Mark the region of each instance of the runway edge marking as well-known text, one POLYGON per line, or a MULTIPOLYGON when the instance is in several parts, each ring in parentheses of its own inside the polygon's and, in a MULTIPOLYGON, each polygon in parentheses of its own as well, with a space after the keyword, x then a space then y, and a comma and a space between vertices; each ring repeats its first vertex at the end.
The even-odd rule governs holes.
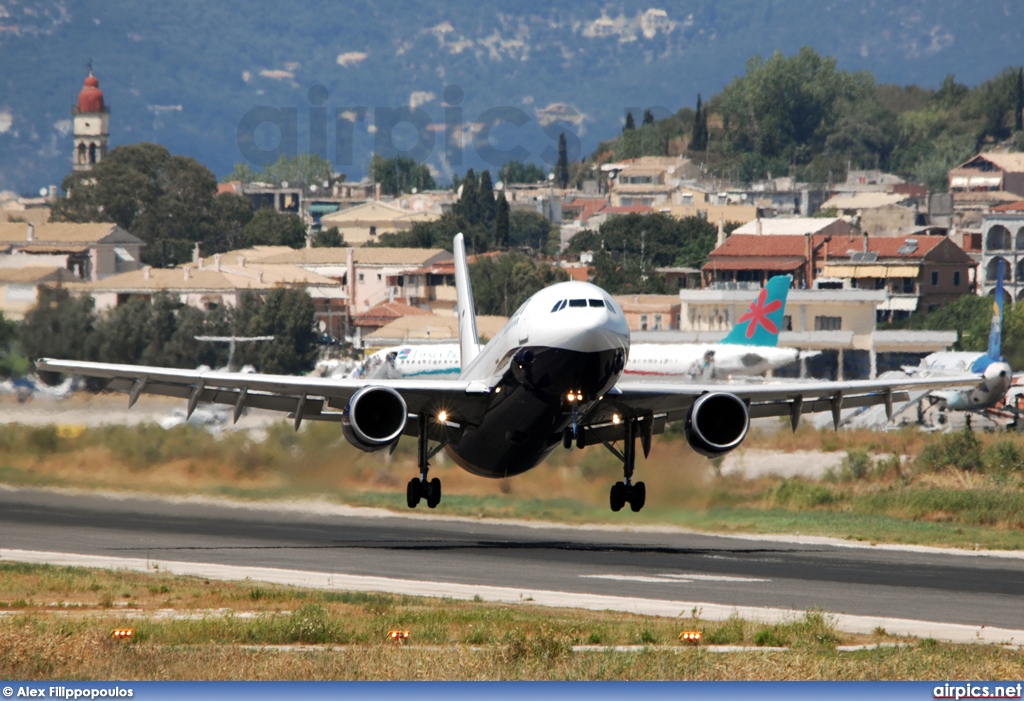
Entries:
MULTIPOLYGON (((621 611, 636 614, 675 618, 697 609, 701 618, 712 620, 724 620, 734 615, 750 620, 771 624, 791 621, 805 614, 802 610, 726 605, 703 602, 660 600, 566 592, 403 579, 262 567, 237 566, 164 560, 11 549, 0 550, 0 561, 166 573, 229 581, 246 580, 318 589, 374 591, 413 596, 442 597, 469 600, 479 597, 487 601, 507 603, 526 603, 550 607, 621 611)), ((894 635, 930 638, 956 643, 977 643, 1021 646, 1024 642, 1024 631, 1020 630, 895 618, 830 613, 838 629, 845 632, 869 634, 879 627, 894 635)))

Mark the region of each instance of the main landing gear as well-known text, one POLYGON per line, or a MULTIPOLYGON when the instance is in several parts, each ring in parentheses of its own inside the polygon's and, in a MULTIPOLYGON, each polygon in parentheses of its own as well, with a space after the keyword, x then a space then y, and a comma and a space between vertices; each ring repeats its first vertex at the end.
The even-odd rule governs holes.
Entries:
POLYGON ((421 476, 412 478, 407 485, 407 504, 409 508, 416 508, 421 500, 425 500, 430 509, 436 508, 440 502, 442 493, 441 482, 439 478, 428 479, 429 459, 442 449, 447 441, 442 442, 432 450, 428 450, 427 431, 427 418, 423 413, 419 416, 418 437, 418 464, 421 476))
MULTIPOLYGON (((645 457, 649 454, 652 438, 653 416, 648 416, 624 418, 624 444, 621 452, 607 441, 601 441, 606 448, 623 462, 624 480, 615 483, 611 488, 609 501, 611 510, 617 513, 628 503, 632 512, 639 512, 646 503, 646 488, 643 481, 632 483, 636 453, 636 440, 639 436, 645 457)), ((586 445, 585 430, 578 426, 577 418, 574 414, 572 422, 563 432, 563 446, 568 449, 575 443, 580 449, 586 445)))

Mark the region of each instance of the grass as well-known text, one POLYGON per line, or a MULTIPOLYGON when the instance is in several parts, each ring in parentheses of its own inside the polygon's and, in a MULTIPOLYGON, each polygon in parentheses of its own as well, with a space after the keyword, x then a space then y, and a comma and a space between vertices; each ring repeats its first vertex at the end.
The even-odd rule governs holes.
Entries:
MULTIPOLYGON (((445 498, 436 514, 560 521, 572 523, 661 524, 731 532, 795 532, 867 541, 1024 550, 1024 437, 974 434, 929 435, 910 429, 889 432, 816 430, 806 425, 796 432, 752 430, 744 449, 846 451, 842 469, 824 481, 773 478, 745 479, 718 476, 715 464, 691 452, 681 437, 672 433, 659 437, 649 458, 638 464, 637 477, 647 482, 648 504, 641 513, 608 511, 607 490, 622 474, 616 459, 600 446, 570 451, 556 450, 544 464, 524 475, 507 480, 488 480, 469 475, 438 454, 430 473, 445 482, 445 498), (970 470, 949 463, 970 464, 970 470)), ((0 482, 20 486, 61 486, 149 492, 173 495, 196 494, 250 500, 315 499, 405 511, 404 484, 415 471, 413 440, 402 441, 394 455, 363 453, 346 444, 336 425, 307 422, 297 434, 286 421, 272 425, 264 441, 241 432, 216 435, 185 425, 166 431, 154 425, 114 426, 83 430, 11 425, 0 426, 0 482)))
POLYGON ((223 582, 168 575, 0 562, 0 592, 23 603, 0 614, 0 678, 34 680, 263 679, 454 680, 559 679, 575 680, 748 679, 855 679, 1018 678, 1024 673, 1024 653, 995 646, 947 644, 896 638, 879 629, 867 636, 838 633, 828 616, 815 612, 770 626, 736 617, 716 622, 701 619, 699 611, 682 612, 679 618, 643 617, 626 613, 544 609, 525 603, 511 605, 359 592, 309 590, 252 582, 223 582), (785 651, 751 651, 722 654, 678 643, 681 630, 701 630, 705 643, 789 648, 785 651), (903 642, 902 646, 851 653, 837 652, 836 645, 903 642), (579 645, 641 645, 638 652, 575 651, 579 645), (385 641, 392 628, 410 630, 410 643, 403 646, 385 641), (112 641, 110 631, 123 626, 135 629, 131 643, 112 641))

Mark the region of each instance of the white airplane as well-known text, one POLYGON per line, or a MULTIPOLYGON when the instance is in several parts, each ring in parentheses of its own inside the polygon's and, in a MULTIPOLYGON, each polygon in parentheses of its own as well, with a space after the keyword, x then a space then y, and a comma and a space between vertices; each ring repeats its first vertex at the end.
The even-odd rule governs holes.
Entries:
POLYGON ((1002 260, 999 265, 988 348, 987 352, 974 352, 952 351, 933 353, 925 357, 917 368, 905 368, 912 374, 919 377, 939 377, 967 372, 982 375, 983 381, 976 387, 942 389, 930 392, 930 396, 939 400, 946 408, 961 411, 982 411, 993 406, 1004 398, 1012 383, 1012 370, 1001 354, 1001 322, 1003 306, 1003 280, 1004 268, 1002 260))
MULTIPOLYGON (((629 379, 685 378, 692 380, 726 379, 737 376, 755 376, 790 365, 804 357, 818 355, 818 351, 807 352, 777 346, 787 295, 793 278, 789 275, 772 277, 728 335, 719 343, 632 343, 622 377, 629 379)), ((381 379, 457 377, 460 373, 460 351, 457 343, 386 347, 368 356, 356 370, 355 376, 364 379, 381 379)))
POLYGON ((360 380, 239 373, 47 359, 36 361, 39 370, 108 379, 108 389, 127 390, 131 407, 143 392, 186 399, 189 416, 202 401, 232 406, 235 420, 247 406, 280 411, 291 417, 297 430, 303 420, 336 421, 351 444, 365 451, 393 449, 402 435, 417 436, 419 476, 411 479, 405 491, 409 508, 425 499, 431 509, 441 501, 441 480, 428 478, 429 459, 442 449, 463 469, 483 477, 506 478, 536 468, 555 448, 603 444, 622 461, 624 478, 611 487, 610 507, 617 512, 628 503, 634 512, 645 506, 645 483, 633 481, 637 439, 646 457, 654 435, 662 432, 667 422, 684 420, 686 440, 694 450, 708 457, 722 455, 743 443, 752 417, 789 416, 794 429, 803 413, 830 410, 837 424, 841 408, 906 401, 906 389, 977 385, 978 376, 864 381, 760 384, 642 383, 620 381, 631 341, 623 310, 600 288, 587 282, 564 282, 543 289, 526 301, 486 346, 479 346, 462 234, 454 239, 461 374, 457 380, 360 380))

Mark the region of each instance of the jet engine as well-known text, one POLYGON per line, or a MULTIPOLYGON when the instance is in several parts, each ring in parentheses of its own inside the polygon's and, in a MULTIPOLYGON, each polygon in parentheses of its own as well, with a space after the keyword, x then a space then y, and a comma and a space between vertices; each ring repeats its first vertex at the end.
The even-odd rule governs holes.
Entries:
POLYGON ((710 392, 699 396, 692 405, 686 419, 685 428, 685 436, 692 449, 709 458, 717 457, 739 446, 746 436, 749 426, 749 414, 745 403, 735 395, 722 392, 710 392))
POLYGON ((342 421, 344 436, 349 443, 366 452, 374 452, 384 449, 396 441, 402 434, 407 420, 408 410, 405 401, 397 391, 389 387, 369 386, 360 389, 352 395, 343 412, 342 421))

